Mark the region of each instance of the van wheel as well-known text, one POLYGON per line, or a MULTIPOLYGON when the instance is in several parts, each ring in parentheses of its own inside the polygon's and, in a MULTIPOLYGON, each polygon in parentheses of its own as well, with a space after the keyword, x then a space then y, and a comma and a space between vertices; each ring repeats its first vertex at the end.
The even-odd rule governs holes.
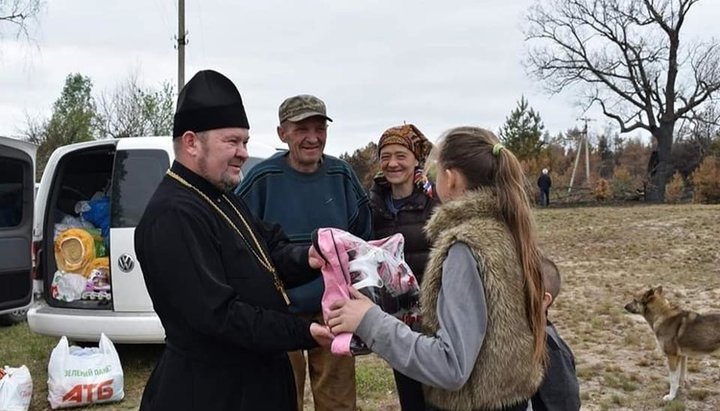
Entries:
POLYGON ((23 322, 26 320, 27 308, 22 310, 17 310, 6 314, 0 315, 0 326, 8 326, 23 322))

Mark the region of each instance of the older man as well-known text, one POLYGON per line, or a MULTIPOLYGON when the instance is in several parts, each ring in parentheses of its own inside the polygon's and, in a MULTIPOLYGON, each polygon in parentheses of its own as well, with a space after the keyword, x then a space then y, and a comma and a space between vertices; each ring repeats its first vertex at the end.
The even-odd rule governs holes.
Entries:
POLYGON ((332 337, 325 326, 288 314, 285 286, 293 287, 311 279, 318 261, 309 261, 308 248, 291 245, 279 227, 265 224, 254 218, 243 202, 227 192, 239 183, 240 169, 247 158, 248 123, 240 95, 232 82, 220 73, 206 69, 196 74, 180 92, 174 122, 175 161, 151 199, 135 232, 135 248, 154 307, 166 331, 166 349, 150 377, 143 394, 140 410, 295 410, 297 406, 293 375, 286 351, 328 345, 332 337))
MULTIPOLYGON (((327 137, 327 122, 332 120, 327 116, 325 103, 313 95, 298 95, 286 99, 279 107, 279 125, 276 130, 280 140, 288 145, 288 151, 280 153, 256 165, 245 178, 236 193, 245 200, 252 212, 260 219, 281 224, 294 244, 309 244, 312 231, 321 227, 334 227, 348 231, 366 240, 371 236, 371 216, 367 196, 351 167, 340 159, 324 154, 324 149, 327 137)), ((332 411, 355 410, 356 402, 354 358, 333 356, 327 347, 308 350, 307 361, 316 411, 332 411)), ((321 277, 305 286, 288 290, 291 301, 291 310, 308 319, 322 321, 320 302, 323 290, 321 277)), ((297 385, 298 401, 301 411, 306 371, 306 361, 303 351, 290 353, 297 385)))

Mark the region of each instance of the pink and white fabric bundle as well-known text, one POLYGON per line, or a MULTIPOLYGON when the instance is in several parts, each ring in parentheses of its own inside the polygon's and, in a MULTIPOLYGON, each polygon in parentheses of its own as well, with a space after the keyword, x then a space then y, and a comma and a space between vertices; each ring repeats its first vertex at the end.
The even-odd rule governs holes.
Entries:
MULTIPOLYGON (((404 259, 404 239, 401 233, 381 239, 367 242, 345 231, 334 228, 320 228, 313 233, 313 244, 326 263, 321 268, 325 289, 322 299, 323 316, 326 320, 333 302, 343 299, 350 299, 349 288, 352 285, 384 309, 383 302, 405 295, 418 295, 419 287, 415 277, 404 259)), ((370 353, 367 346, 358 338, 350 333, 336 335, 331 347, 332 353, 340 355, 357 355, 370 353)))

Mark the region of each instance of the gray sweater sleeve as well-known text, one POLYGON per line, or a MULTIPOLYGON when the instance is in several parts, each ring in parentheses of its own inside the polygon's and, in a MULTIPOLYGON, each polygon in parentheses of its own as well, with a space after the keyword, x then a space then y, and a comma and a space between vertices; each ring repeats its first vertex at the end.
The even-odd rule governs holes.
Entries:
POLYGON ((356 333, 373 351, 383 358, 396 370, 424 384, 448 390, 459 390, 469 378, 484 340, 487 326, 487 312, 484 288, 478 272, 476 261, 467 245, 463 243, 457 243, 450 247, 447 257, 443 264, 442 284, 436 309, 438 313, 440 328, 436 336, 430 336, 414 332, 406 325, 392 316, 384 312, 377 306, 370 309, 363 318, 356 333))

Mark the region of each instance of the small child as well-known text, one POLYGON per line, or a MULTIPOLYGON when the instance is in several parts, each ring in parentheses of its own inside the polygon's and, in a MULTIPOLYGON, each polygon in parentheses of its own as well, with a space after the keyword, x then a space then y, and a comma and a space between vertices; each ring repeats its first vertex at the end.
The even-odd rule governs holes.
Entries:
MULTIPOLYGON (((559 335, 555 327, 548 318, 546 326, 548 361, 545 377, 539 389, 532 399, 532 411, 572 411, 580 409, 579 384, 576 376, 574 355, 569 347, 559 335)), ((547 319, 547 310, 555 301, 560 291, 561 285, 561 278, 558 268, 554 262, 545 256, 541 257, 543 281, 546 292, 544 296, 543 305, 546 311, 547 319)))

